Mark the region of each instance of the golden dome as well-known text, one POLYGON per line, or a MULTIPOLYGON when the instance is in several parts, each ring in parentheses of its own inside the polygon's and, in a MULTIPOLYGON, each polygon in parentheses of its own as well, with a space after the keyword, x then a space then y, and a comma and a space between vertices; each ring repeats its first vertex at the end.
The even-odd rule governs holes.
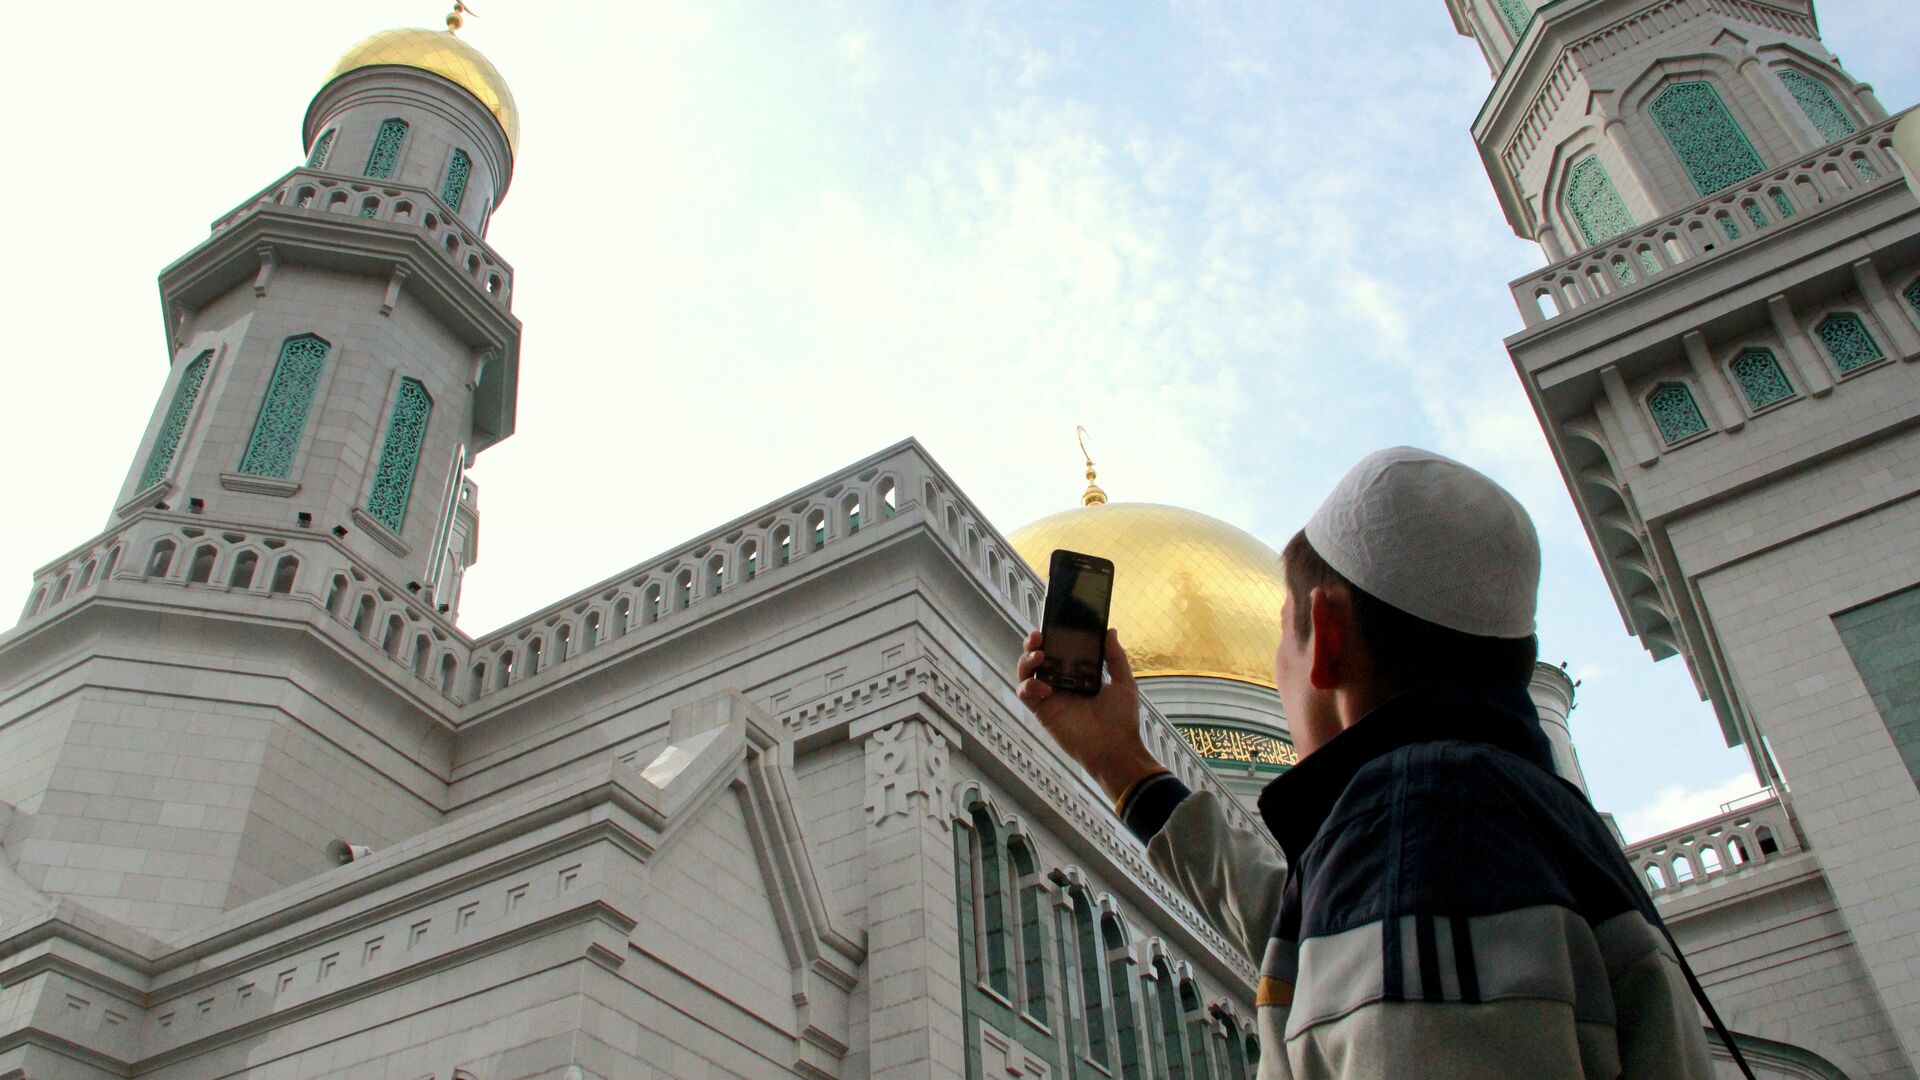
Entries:
POLYGON ((467 90, 489 110, 501 127, 512 151, 517 154, 519 118, 511 91, 499 71, 479 51, 451 32, 412 28, 401 28, 378 32, 346 50, 323 81, 323 85, 346 72, 365 67, 389 65, 406 66, 436 74, 467 90))
POLYGON ((1008 542, 1044 579, 1053 549, 1062 548, 1109 558, 1116 565, 1110 624, 1118 629, 1136 676, 1192 675, 1221 677, 1274 688, 1273 662, 1280 632, 1285 583, 1278 555, 1259 539, 1229 524, 1190 510, 1145 503, 1096 503, 1049 516, 1012 532, 1008 542))

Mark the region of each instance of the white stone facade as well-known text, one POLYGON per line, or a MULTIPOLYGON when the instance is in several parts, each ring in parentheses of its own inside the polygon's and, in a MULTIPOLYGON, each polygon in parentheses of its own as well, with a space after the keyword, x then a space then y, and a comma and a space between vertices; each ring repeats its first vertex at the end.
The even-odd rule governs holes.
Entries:
MULTIPOLYGON (((1542 242, 1552 266, 1511 283, 1526 328, 1507 343, 1627 624, 1655 657, 1681 655, 1731 742, 1744 744, 1777 798, 1629 849, 1732 1025, 1745 1034, 1811 1051, 1849 1076, 1913 1077, 1920 1041, 1920 801, 1901 712, 1878 707, 1861 664, 1913 672, 1920 658, 1851 653, 1836 620, 1920 584, 1920 441, 1920 207, 1892 150, 1891 123, 1866 86, 1842 70, 1819 42, 1810 4, 1726 0, 1593 1, 1548 7, 1493 55, 1497 84, 1473 131, 1516 232, 1542 242), (1702 172, 1681 159, 1685 136, 1662 127, 1650 103, 1680 83, 1710 84, 1756 158, 1746 176, 1702 197, 1702 172), (1569 165, 1597 155, 1630 217, 1601 238, 1587 236, 1570 208, 1569 165), (1725 839, 1767 814, 1778 850, 1733 865, 1725 839), (1673 880, 1677 858, 1690 880, 1673 880)), ((1472 34, 1489 16, 1460 0, 1455 22, 1472 34)))

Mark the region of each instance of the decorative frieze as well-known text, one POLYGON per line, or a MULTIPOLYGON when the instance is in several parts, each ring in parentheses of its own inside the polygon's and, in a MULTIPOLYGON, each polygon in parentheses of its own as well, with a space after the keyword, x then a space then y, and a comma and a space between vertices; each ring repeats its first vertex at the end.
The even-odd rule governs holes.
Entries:
POLYGON ((866 739, 867 789, 866 808, 869 825, 880 826, 893 816, 930 816, 944 828, 948 824, 950 775, 947 739, 929 722, 911 717, 875 730, 866 739))

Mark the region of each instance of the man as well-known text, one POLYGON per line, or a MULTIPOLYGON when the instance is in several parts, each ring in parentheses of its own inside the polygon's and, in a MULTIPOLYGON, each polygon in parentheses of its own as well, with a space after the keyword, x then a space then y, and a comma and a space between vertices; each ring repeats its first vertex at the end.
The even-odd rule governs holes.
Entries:
POLYGON ((1554 775, 1549 747, 1526 689, 1536 656, 1537 537, 1523 508, 1491 479, 1442 456, 1404 447, 1369 455, 1346 476, 1281 555, 1287 587, 1275 663, 1277 685, 1300 762, 1265 788, 1258 807, 1285 860, 1262 838, 1229 825, 1215 794, 1190 791, 1147 752, 1139 734, 1137 689, 1115 632, 1105 647, 1110 679, 1095 697, 1059 692, 1036 679, 1042 638, 1031 634, 1018 668, 1020 696, 1060 745, 1102 785, 1159 870, 1259 966, 1260 1078, 1705 1078, 1713 1075, 1694 1003, 1650 900, 1608 829, 1576 788, 1554 775))

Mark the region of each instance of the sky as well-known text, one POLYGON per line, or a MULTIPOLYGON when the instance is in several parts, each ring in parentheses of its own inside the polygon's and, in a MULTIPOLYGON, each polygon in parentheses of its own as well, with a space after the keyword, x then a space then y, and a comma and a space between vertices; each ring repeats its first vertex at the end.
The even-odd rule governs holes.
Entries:
MULTIPOLYGON (((484 633, 910 435, 917 437, 1003 533, 1076 502, 1083 480, 1072 430, 1083 423, 1111 498, 1184 505, 1232 522, 1279 548, 1354 460, 1379 447, 1410 442, 1466 460, 1511 488, 1534 515, 1544 545, 1541 650, 1581 680, 1572 729, 1595 802, 1636 838, 1698 819, 1757 787, 1744 752, 1726 748, 1681 659, 1654 663, 1624 628, 1501 341, 1522 326, 1505 284, 1545 262, 1502 218, 1467 129, 1492 83, 1476 45, 1455 33, 1442 0, 1360 4, 491 2, 461 32, 506 74, 523 115, 514 179, 487 239, 516 268, 515 310, 524 323, 517 435, 480 456, 481 557, 464 587, 462 627, 484 633)), ((302 161, 302 114, 334 59, 361 36, 396 25, 440 26, 439 3, 339 0, 323 7, 224 0, 161 5, 102 0, 82 18, 50 4, 13 11, 0 53, 11 167, 0 171, 10 257, 0 267, 11 329, 0 441, 14 495, 0 542, 0 611, 20 610, 33 572, 105 524, 167 375, 155 275, 205 237, 210 222, 302 161)), ((1895 111, 1920 100, 1920 6, 1909 0, 1834 0, 1818 8, 1827 45, 1895 111)))

